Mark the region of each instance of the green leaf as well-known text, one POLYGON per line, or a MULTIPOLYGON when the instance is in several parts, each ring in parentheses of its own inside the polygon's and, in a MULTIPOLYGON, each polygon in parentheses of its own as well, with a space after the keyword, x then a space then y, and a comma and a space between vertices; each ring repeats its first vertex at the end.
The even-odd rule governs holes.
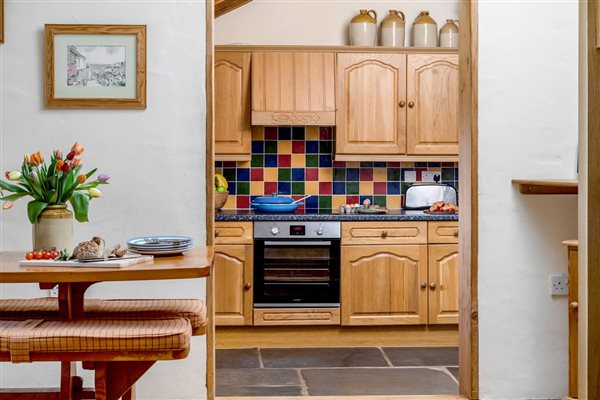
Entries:
POLYGON ((48 193, 49 201, 51 204, 55 204, 57 202, 58 198, 58 194, 56 190, 52 190, 48 193))
POLYGON ((4 190, 6 190, 17 193, 23 192, 24 190, 20 187, 16 185, 3 180, 0 180, 0 188, 4 190))
POLYGON ((76 220, 80 222, 88 222, 89 198, 84 194, 75 190, 69 200, 73 208, 75 215, 76 220))
POLYGON ((16 193, 14 194, 5 196, 0 198, 0 201, 14 201, 19 199, 25 196, 29 195, 29 193, 16 193))
POLYGON ((48 203, 36 200, 33 200, 28 203, 27 210, 29 219, 32 225, 35 223, 39 215, 48 205, 48 203))
POLYGON ((90 179, 90 178, 97 170, 97 168, 94 168, 94 169, 85 174, 86 178, 86 179, 90 179))

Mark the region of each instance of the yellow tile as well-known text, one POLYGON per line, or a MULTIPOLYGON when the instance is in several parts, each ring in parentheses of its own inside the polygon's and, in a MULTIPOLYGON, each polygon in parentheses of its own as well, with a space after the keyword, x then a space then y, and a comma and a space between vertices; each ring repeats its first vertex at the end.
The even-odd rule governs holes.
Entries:
POLYGON ((221 174, 222 176, 223 172, 223 168, 215 168, 215 174, 221 174))
POLYGON ((347 162, 346 165, 347 168, 359 168, 360 166, 360 162, 347 162))
POLYGON ((312 127, 306 127, 305 133, 306 137, 306 140, 318 140, 319 138, 319 129, 320 128, 311 126, 312 127))
POLYGON ((401 208, 401 197, 403 196, 397 195, 388 195, 386 200, 386 204, 387 208, 393 209, 397 209, 401 208))
POLYGON ((237 168, 250 168, 251 166, 251 165, 250 161, 238 161, 237 164, 237 168))
POLYGON ((295 168, 304 168, 305 166, 305 155, 303 154, 292 154, 292 167, 295 168))
POLYGON ((401 162, 401 168, 415 168, 415 163, 413 162, 401 162))
POLYGON ((386 182, 387 180, 387 172, 386 168, 374 168, 374 181, 379 182, 386 182))
POLYGON ((292 152, 292 142, 289 140, 283 140, 278 142, 278 154, 291 154, 292 152))
POLYGON ((309 181, 305 182, 305 194, 312 194, 314 195, 319 194, 319 182, 315 181, 309 181))
POLYGON ((264 181, 267 182, 277 182, 278 180, 278 169, 276 168, 264 168, 264 181))
POLYGON ((319 175, 318 177, 319 181, 324 182, 330 182, 333 180, 332 175, 332 168, 319 168, 319 175))
POLYGON ((333 196, 332 197, 332 207, 334 210, 339 209, 340 204, 341 205, 345 205, 346 203, 346 196, 344 195, 335 195, 333 196))
POLYGON ((236 196, 228 196, 227 200, 223 208, 228 209, 235 209, 236 207, 236 196))
POLYGON ((256 126, 252 127, 252 140, 264 140, 264 127, 260 126, 256 126))
POLYGON ((359 184, 359 190, 361 195, 372 195, 373 193, 373 182, 369 181, 361 181, 359 184))
POLYGON ((260 181, 254 181, 250 182, 250 195, 264 195, 264 182, 260 181))

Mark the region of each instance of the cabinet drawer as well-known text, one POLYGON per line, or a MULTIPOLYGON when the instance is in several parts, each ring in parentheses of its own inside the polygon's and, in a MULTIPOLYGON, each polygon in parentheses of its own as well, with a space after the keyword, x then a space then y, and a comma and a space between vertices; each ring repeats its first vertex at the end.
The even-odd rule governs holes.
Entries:
POLYGON ((260 326, 295 325, 340 325, 340 308, 298 308, 296 309, 254 309, 254 325, 260 326))
POLYGON ((428 242, 435 244, 453 244, 458 243, 458 221, 436 221, 434 222, 429 222, 428 233, 428 242))
POLYGON ((253 244, 253 222, 215 222, 215 244, 253 244))
POLYGON ((372 245, 395 244, 427 244, 427 222, 350 222, 342 224, 342 245, 372 245))

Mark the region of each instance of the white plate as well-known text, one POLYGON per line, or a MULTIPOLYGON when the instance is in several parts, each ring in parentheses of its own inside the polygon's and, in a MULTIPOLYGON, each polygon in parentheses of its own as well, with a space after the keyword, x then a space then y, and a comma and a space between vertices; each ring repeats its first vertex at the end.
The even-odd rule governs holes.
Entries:
POLYGON ((146 250, 138 250, 130 249, 131 252, 144 255, 171 255, 180 254, 184 252, 188 251, 194 248, 194 246, 190 246, 190 247, 176 249, 166 250, 162 250, 160 251, 148 249, 146 250))
POLYGON ((148 247, 171 247, 183 245, 187 245, 193 243, 193 239, 189 237, 173 236, 146 236, 142 237, 130 238, 127 242, 128 245, 148 247))
POLYGON ((145 250, 169 250, 194 246, 194 245, 193 241, 192 243, 188 243, 176 246, 163 246, 159 247, 151 246, 144 246, 128 245, 128 248, 132 249, 145 250))

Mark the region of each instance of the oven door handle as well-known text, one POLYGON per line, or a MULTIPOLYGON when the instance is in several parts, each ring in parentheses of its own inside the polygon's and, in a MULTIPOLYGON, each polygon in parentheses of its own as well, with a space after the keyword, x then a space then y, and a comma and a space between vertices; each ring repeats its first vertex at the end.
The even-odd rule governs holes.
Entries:
POLYGON ((330 241, 265 241, 264 244, 266 246, 305 246, 303 247, 310 246, 331 246, 332 242, 330 241))

